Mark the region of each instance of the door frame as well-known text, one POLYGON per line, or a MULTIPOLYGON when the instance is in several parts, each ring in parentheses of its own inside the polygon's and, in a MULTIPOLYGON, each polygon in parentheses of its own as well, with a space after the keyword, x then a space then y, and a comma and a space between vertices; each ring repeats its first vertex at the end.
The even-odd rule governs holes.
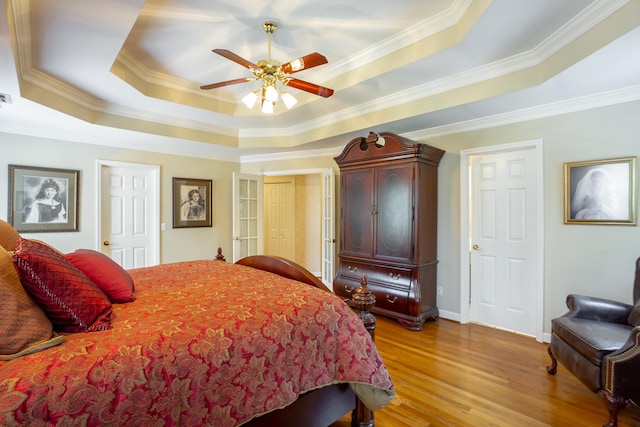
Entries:
MULTIPOLYGON (((325 253, 326 249, 323 238, 330 240, 330 245, 333 245, 331 265, 331 274, 322 282, 332 290, 333 280, 335 273, 336 260, 335 257, 336 250, 335 249, 336 242, 335 235, 335 179, 335 172, 333 168, 329 167, 325 168, 314 168, 294 170, 262 171, 263 176, 309 175, 321 175, 322 195, 326 194, 325 187, 326 183, 323 177, 327 174, 331 174, 330 185, 334 185, 331 190, 332 198, 330 203, 333 210, 333 217, 331 222, 333 226, 331 230, 325 230, 325 222, 321 221, 321 252, 322 256, 321 265, 321 276, 324 271, 324 267, 322 264, 327 257, 325 253)), ((321 199, 320 209, 322 212, 323 206, 323 202, 321 199)))
POLYGON ((149 219, 152 229, 150 232, 155 243, 154 247, 150 248, 153 259, 150 265, 155 265, 160 264, 160 186, 160 166, 156 165, 105 160, 98 159, 96 163, 96 200, 96 236, 95 240, 96 244, 95 250, 101 253, 102 225, 102 171, 103 167, 115 167, 131 169, 143 169, 151 172, 154 183, 154 203, 150 206, 149 219))
POLYGON ((535 313, 536 333, 535 337, 538 342, 543 342, 544 320, 544 208, 543 139, 525 141, 484 147, 460 151, 460 179, 461 183, 460 202, 460 324, 469 323, 470 294, 470 240, 471 234, 470 223, 470 199, 472 187, 470 180, 470 157, 487 154, 497 154, 526 149, 534 149, 537 157, 537 188, 536 192, 537 206, 536 216, 538 221, 537 228, 537 234, 534 238, 538 240, 538 248, 537 253, 535 301, 534 306, 535 313))

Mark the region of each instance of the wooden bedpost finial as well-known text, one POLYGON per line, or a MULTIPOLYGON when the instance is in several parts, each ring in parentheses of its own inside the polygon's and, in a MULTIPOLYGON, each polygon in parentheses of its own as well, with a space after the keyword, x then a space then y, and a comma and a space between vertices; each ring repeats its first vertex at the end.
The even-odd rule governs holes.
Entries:
POLYGON ((222 255, 222 251, 221 247, 218 247, 217 252, 217 256, 216 254, 215 260, 223 261, 227 261, 226 260, 223 254, 222 255))
POLYGON ((361 286, 357 289, 354 292, 351 299, 353 306, 359 310, 359 316, 370 334, 374 337, 376 322, 374 315, 369 311, 374 307, 376 299, 374 294, 369 289, 367 286, 368 281, 365 273, 361 275, 360 282, 361 286))

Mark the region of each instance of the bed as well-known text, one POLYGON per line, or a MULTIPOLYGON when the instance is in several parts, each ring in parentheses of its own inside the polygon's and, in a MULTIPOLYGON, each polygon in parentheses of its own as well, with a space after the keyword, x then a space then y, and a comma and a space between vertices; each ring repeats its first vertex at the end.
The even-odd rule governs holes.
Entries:
MULTIPOLYGON (((16 311, 30 314, 12 326, 19 329, 38 316, 37 307, 41 307, 52 326, 20 354, 0 359, 0 425, 81 425, 288 426, 326 426, 353 410, 352 426, 373 425, 372 411, 387 405, 396 392, 371 336, 356 313, 303 268, 285 259, 270 257, 249 257, 234 264, 218 260, 199 260, 117 272, 120 278, 130 278, 130 290, 115 298, 125 301, 86 310, 98 298, 93 293, 74 309, 72 299, 67 302, 78 318, 66 325, 40 301, 45 289, 63 299, 70 293, 48 288, 52 274, 59 282, 61 257, 70 262, 63 274, 81 275, 109 300, 115 290, 103 287, 106 276, 103 255, 87 250, 88 266, 39 242, 15 236, 4 239, 0 229, 0 245, 5 248, 0 267, 3 276, 13 275, 7 265, 7 253, 28 297, 16 311), (42 273, 36 261, 38 249, 47 252, 46 267, 56 273, 42 273)), ((6 307, 12 304, 2 304, 2 328, 7 328, 6 307)), ((5 276, 0 285, 6 289, 8 281, 5 276)))

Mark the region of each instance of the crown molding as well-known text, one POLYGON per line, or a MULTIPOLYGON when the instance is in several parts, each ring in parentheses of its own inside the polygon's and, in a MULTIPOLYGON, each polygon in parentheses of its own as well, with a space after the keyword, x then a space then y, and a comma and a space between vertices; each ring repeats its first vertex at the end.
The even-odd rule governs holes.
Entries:
POLYGON ((571 99, 532 107, 510 112, 431 128, 407 133, 402 135, 411 139, 420 140, 502 126, 538 119, 566 114, 640 100, 640 85, 629 87, 571 99))
POLYGON ((255 155, 244 155, 240 157, 240 163, 257 163, 262 162, 286 160, 310 158, 325 157, 329 156, 334 157, 340 154, 345 147, 334 147, 330 148, 311 150, 274 153, 255 155))

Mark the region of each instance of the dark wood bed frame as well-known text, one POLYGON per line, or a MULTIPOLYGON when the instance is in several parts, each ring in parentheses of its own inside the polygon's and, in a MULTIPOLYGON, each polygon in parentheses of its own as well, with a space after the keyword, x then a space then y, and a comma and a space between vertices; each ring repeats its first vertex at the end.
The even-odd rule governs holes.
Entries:
MULTIPOLYGON (((352 411, 351 427, 374 427, 374 413, 363 405, 347 384, 336 384, 303 394, 297 400, 287 407, 268 413, 252 420, 244 425, 251 427, 274 427, 291 426, 326 427, 352 411)), ((270 272, 314 286, 326 291, 331 292, 320 280, 303 267, 285 258, 270 256, 258 255, 240 259, 235 263, 270 272)), ((375 302, 375 298, 366 286, 366 276, 361 281, 362 287, 356 290, 352 298, 352 303, 359 311, 359 315, 369 332, 374 336, 375 324, 375 319, 370 311, 375 302)), ((216 259, 225 260, 220 248, 216 259)))

